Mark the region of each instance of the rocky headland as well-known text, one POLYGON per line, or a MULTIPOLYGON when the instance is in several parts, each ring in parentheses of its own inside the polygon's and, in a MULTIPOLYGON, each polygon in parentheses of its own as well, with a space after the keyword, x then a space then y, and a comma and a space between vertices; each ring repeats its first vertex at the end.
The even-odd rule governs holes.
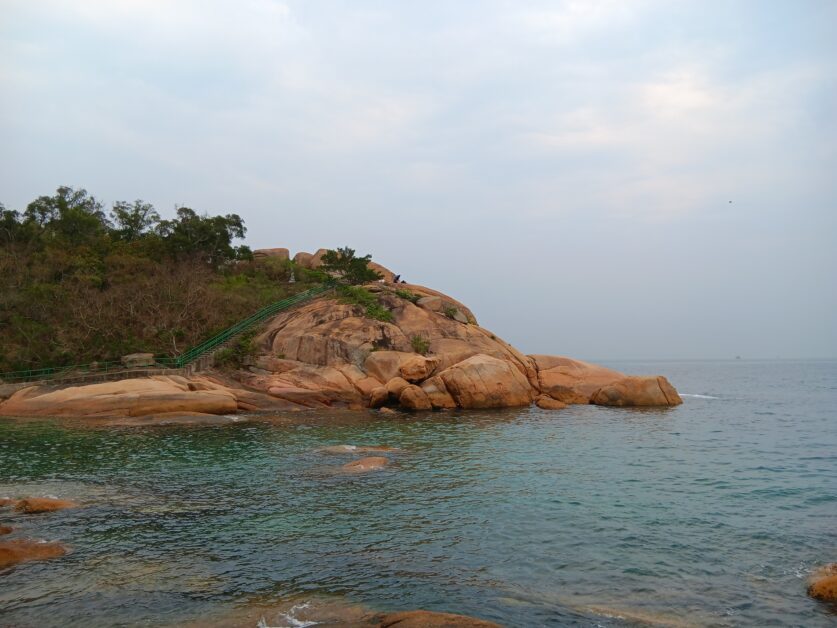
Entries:
MULTIPOLYGON (((435 290, 415 284, 395 283, 393 273, 380 265, 370 264, 384 279, 363 286, 364 295, 375 300, 377 311, 390 313, 382 317, 370 316, 367 307, 333 292, 276 315, 262 327, 255 339, 255 352, 240 369, 213 369, 193 376, 161 375, 74 386, 37 385, 0 388, 0 416, 150 417, 154 420, 199 419, 245 412, 299 410, 304 409, 397 407, 413 411, 515 407, 535 404, 544 409, 561 409, 567 404, 593 404, 618 407, 667 407, 683 403, 674 387, 663 376, 630 376, 601 366, 561 356, 524 354, 479 324, 476 315, 461 302, 435 290)), ((316 269, 326 250, 314 254, 298 253, 294 259, 299 266, 316 269)), ((257 256, 289 258, 287 248, 256 251, 257 256)))

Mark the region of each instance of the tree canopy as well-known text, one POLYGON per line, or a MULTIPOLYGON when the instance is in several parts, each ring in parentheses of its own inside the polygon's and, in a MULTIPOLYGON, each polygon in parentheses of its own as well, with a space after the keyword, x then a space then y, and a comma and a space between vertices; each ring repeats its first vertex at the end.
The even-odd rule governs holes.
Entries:
POLYGON ((323 255, 321 270, 349 284, 354 285, 375 281, 381 279, 382 275, 369 267, 372 255, 367 255, 360 257, 356 256, 355 250, 348 247, 343 247, 336 250, 329 250, 323 255))

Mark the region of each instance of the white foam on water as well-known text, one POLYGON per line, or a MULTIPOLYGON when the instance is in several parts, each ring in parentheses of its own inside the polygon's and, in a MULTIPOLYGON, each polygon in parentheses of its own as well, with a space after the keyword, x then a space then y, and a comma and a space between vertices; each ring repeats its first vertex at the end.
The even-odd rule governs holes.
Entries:
POLYGON ((682 397, 694 398, 705 399, 721 399, 718 397, 708 395, 696 394, 692 394, 680 393, 681 398, 682 397))
POLYGON ((297 604, 293 606, 285 613, 279 612, 278 614, 284 621, 288 622, 287 625, 277 626, 269 626, 263 615, 257 624, 257 628, 305 628, 319 624, 315 621, 297 619, 294 615, 297 611, 308 608, 311 605, 307 602, 302 604, 297 604))

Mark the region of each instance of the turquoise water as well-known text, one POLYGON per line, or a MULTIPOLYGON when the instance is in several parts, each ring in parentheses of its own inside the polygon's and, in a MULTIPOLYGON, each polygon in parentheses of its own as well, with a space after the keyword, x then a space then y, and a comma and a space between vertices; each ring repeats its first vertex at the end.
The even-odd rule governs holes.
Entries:
POLYGON ((631 373, 664 372, 685 395, 685 405, 671 410, 637 411, 578 406, 557 412, 528 409, 387 416, 369 412, 294 415, 289 421, 239 422, 210 427, 109 428, 0 420, 0 496, 52 494, 85 502, 83 509, 26 517, 0 509, 0 521, 20 528, 16 535, 64 541, 74 550, 66 557, 0 571, 0 626, 162 625, 215 617, 258 600, 301 600, 321 595, 378 609, 433 609, 476 615, 511 626, 714 625, 718 626, 835 625, 837 611, 805 597, 805 577, 812 567, 837 558, 837 362, 733 362, 612 363, 631 373), (343 475, 336 468, 357 456, 325 454, 319 448, 341 443, 397 446, 390 468, 367 475, 343 475))

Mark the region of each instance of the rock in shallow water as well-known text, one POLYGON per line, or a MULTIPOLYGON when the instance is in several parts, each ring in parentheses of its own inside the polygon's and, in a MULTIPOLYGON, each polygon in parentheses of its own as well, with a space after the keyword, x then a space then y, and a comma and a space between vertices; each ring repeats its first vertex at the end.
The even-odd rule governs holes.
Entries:
POLYGON ((388 458, 380 456, 372 456, 353 461, 342 466, 342 471, 350 473, 362 473, 381 469, 390 463, 389 462, 388 458))
POLYGON ((832 563, 820 568, 811 575, 807 592, 809 596, 820 601, 833 603, 837 603, 837 563, 832 563))
POLYGON ((56 542, 51 543, 26 539, 15 539, 8 541, 0 542, 0 568, 3 568, 27 561, 36 560, 43 560, 62 556, 67 553, 67 549, 61 544, 56 542))
POLYGON ((625 377, 601 388, 591 399, 591 403, 604 406, 627 407, 659 407, 674 406, 682 404, 682 400, 677 392, 664 376, 655 377, 649 376, 647 377, 625 377))
POLYGON ((0 525, 0 535, 3 535, 10 534, 13 530, 12 526, 0 525))
POLYGON ((27 514, 35 514, 55 511, 78 507, 78 504, 72 501, 53 498, 45 498, 32 497, 19 500, 15 506, 15 510, 27 514))

